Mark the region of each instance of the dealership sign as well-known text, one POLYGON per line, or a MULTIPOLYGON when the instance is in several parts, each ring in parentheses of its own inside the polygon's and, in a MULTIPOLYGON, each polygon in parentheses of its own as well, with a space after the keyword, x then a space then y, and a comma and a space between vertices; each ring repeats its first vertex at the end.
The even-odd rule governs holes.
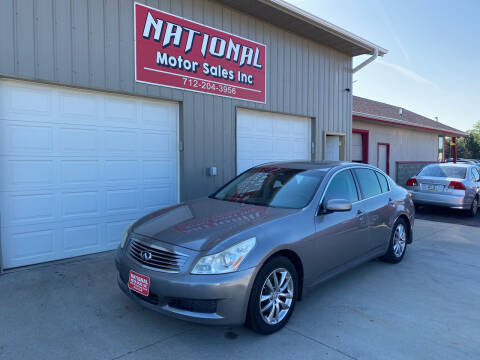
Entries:
POLYGON ((146 83, 259 102, 266 103, 266 46, 262 44, 201 24, 137 3, 135 3, 135 41, 136 81, 146 83))

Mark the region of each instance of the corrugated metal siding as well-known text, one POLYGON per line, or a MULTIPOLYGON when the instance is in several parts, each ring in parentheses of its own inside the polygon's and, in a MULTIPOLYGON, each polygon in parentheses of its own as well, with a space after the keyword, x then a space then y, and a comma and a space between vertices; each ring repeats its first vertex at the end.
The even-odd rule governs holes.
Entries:
POLYGON ((156 86, 134 83, 133 0, 42 0, 1 0, 0 5, 0 73, 7 76, 144 96, 180 101, 182 105, 181 130, 184 147, 182 158, 182 199, 190 199, 207 194, 235 175, 235 115, 237 106, 254 109, 308 116, 315 118, 316 158, 322 159, 324 131, 347 134, 347 154, 350 154, 351 124, 351 94, 344 90, 351 87, 351 57, 237 11, 206 0, 144 0, 147 5, 267 44, 267 104, 260 104, 156 86), (218 166, 218 177, 206 177, 206 167, 218 166))
POLYGON ((399 127, 395 127, 353 119, 353 128, 367 130, 369 130, 369 163, 377 167, 377 147, 378 143, 390 143, 390 175, 393 179, 397 179, 396 168, 396 162, 401 161, 409 161, 436 162, 438 157, 438 134, 429 132, 399 127))

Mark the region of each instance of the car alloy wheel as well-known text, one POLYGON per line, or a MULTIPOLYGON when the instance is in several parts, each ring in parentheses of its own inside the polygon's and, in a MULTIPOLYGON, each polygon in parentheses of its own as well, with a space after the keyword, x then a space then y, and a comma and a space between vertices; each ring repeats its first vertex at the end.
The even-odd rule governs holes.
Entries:
POLYGON ((407 238, 407 233, 405 227, 402 223, 398 223, 394 233, 393 240, 393 252, 396 257, 400 258, 403 254, 405 250, 406 246, 407 238))
POLYGON ((290 259, 280 255, 268 259, 259 271, 252 286, 246 318, 246 325, 256 332, 263 334, 270 334, 279 330, 285 326, 294 310, 299 292, 299 282, 297 270, 290 259))
POLYGON ((290 310, 294 294, 294 284, 290 272, 284 268, 280 268, 271 272, 264 282, 260 296, 259 302, 260 312, 264 321, 269 325, 274 325, 279 323, 283 320, 290 310))
POLYGON ((409 225, 407 221, 403 218, 399 218, 395 223, 392 229, 388 248, 385 254, 379 258, 383 261, 394 264, 401 262, 406 252, 407 244, 409 240, 409 225))

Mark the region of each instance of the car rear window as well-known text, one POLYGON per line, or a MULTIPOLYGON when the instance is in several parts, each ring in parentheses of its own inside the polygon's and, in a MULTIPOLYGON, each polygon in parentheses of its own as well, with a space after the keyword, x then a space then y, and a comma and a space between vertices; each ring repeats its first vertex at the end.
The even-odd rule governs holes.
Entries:
POLYGON ((369 169, 355 169, 355 173, 357 176, 362 193, 364 198, 369 198, 381 194, 382 190, 380 184, 374 171, 369 169))
POLYGON ((452 178, 465 179, 467 174, 467 168, 458 166, 449 166, 431 165, 424 168, 419 174, 419 176, 433 177, 444 178, 452 178))

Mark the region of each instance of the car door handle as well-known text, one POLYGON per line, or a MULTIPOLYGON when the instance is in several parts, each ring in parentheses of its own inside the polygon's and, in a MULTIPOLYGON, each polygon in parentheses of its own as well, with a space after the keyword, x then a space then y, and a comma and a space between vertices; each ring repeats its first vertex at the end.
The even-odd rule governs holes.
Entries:
POLYGON ((363 211, 361 210, 357 210, 357 215, 363 215, 363 211))
POLYGON ((388 204, 391 206, 395 205, 394 204, 394 202, 392 198, 389 198, 389 200, 388 204))

